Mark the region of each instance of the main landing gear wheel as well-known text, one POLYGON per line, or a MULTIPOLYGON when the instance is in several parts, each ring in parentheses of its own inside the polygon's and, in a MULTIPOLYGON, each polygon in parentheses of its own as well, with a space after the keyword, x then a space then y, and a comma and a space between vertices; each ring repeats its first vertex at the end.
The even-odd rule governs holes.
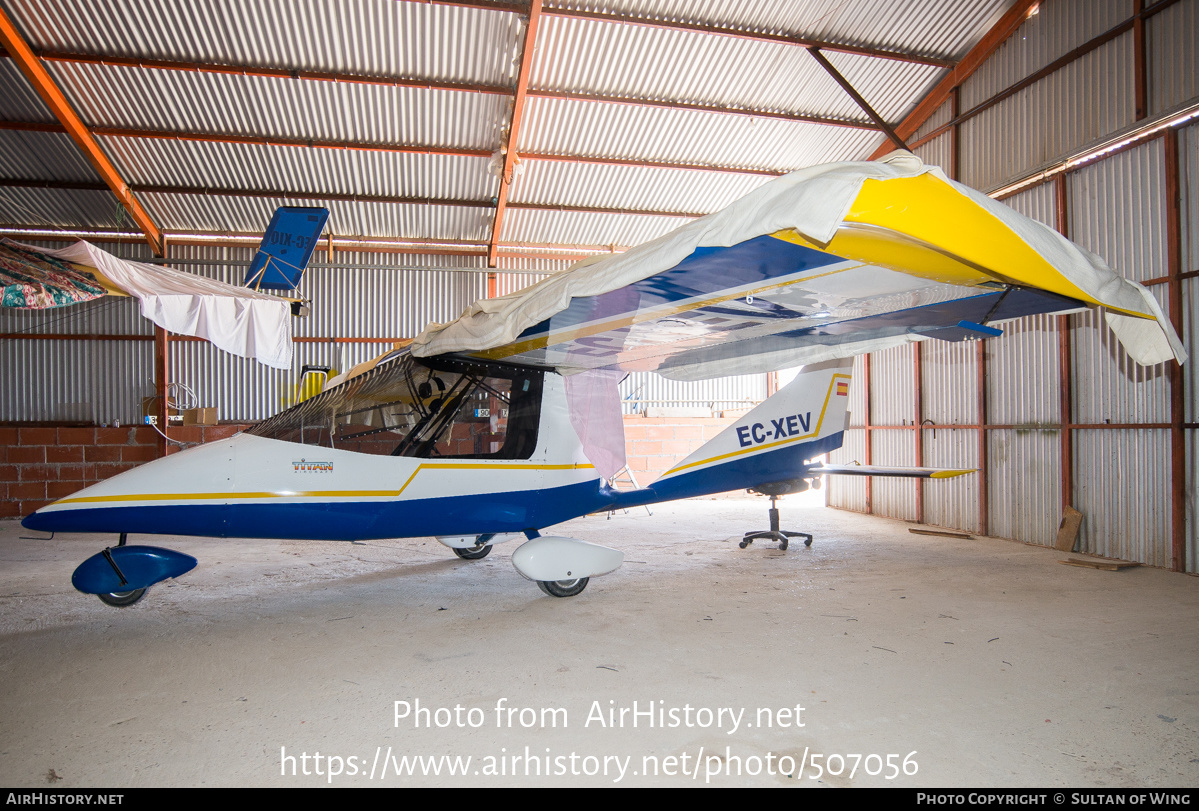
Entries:
POLYGON ((130 606, 140 601, 145 595, 147 588, 142 588, 131 591, 111 593, 101 593, 96 595, 101 601, 107 605, 115 607, 125 607, 130 606))
POLYGON ((476 560, 484 558, 491 552, 492 545, 484 545, 480 547, 464 548, 453 547, 453 551, 455 555, 464 560, 476 560))
POLYGON ((588 577, 569 580, 549 581, 536 581, 538 586, 545 594, 555 597, 569 597, 578 595, 585 589, 589 581, 588 577))

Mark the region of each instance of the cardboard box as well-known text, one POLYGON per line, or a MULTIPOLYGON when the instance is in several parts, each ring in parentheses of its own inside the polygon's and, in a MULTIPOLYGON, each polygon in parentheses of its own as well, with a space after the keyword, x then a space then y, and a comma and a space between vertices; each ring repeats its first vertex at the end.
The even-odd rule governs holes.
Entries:
POLYGON ((183 413, 183 426, 213 426, 217 425, 217 409, 213 407, 187 409, 183 413))

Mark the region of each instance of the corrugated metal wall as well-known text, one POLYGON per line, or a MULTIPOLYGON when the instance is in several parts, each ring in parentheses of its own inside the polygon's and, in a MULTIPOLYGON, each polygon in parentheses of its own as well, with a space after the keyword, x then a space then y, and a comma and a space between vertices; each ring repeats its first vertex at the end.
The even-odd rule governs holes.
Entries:
MULTIPOLYGON (((1042 544, 1053 544, 1064 502, 1084 513, 1078 550, 1158 566, 1173 566, 1172 504, 1178 496, 1186 502, 1185 569, 1199 571, 1196 505, 1196 418, 1199 396, 1194 365, 1199 343, 1193 333, 1199 310, 1199 252, 1199 124, 1177 130, 1181 280, 1167 284, 1171 259, 1167 139, 1163 134, 1069 170, 1054 181, 1034 185, 1005 200, 1008 205, 1054 228, 1062 220, 1069 236, 1131 279, 1145 282, 1168 314, 1171 283, 1180 289, 1184 340, 1193 360, 1183 368, 1185 485, 1172 474, 1173 443, 1170 364, 1144 368, 1130 361, 1098 313, 1026 318, 1004 325, 1005 335, 983 344, 983 386, 977 383, 979 357, 968 349, 927 342, 921 347, 922 413, 912 414, 910 381, 915 378, 910 358, 893 350, 870 356, 870 429, 853 432, 837 461, 863 457, 869 440, 873 464, 910 464, 913 432, 902 429, 914 419, 968 425, 961 429, 921 429, 923 462, 930 466, 983 465, 977 477, 924 484, 923 505, 916 504, 916 491, 875 480, 872 500, 861 485, 832 484, 829 504, 912 520, 922 505, 925 522, 1042 544), (1073 491, 1063 494, 1065 439, 1073 491), (982 425, 977 422, 979 394, 986 399, 982 425), (1067 209, 1059 220, 1058 195, 1064 195, 1067 209), (1062 414, 1063 385, 1070 412, 1062 414)), ((977 188, 998 188, 1134 124, 1134 32, 1130 30, 959 125, 963 181, 977 188)), ((961 109, 967 110, 1132 16, 1131 0, 1055 0, 1046 3, 961 89, 961 109)), ((1146 27, 1149 115, 1195 103, 1199 88, 1194 62, 1199 2, 1184 0, 1150 18, 1146 27)), ((920 147, 927 161, 948 153, 949 132, 920 147)), ((920 131, 929 133, 944 116, 940 110, 920 131)))
MULTIPOLYGON (((1098 138, 1134 122, 1133 41, 1131 32, 1124 34, 966 121, 961 128, 961 180, 973 187, 987 191, 1061 157, 1098 138)), ((962 110, 967 110, 1032 74, 1078 46, 1129 18, 1132 12, 1131 0, 1049 0, 1040 4, 1039 13, 1027 21, 961 88, 962 110)))
MULTIPOLYGON (((141 398, 154 394, 153 371, 153 342, 145 340, 114 341, 9 338, 0 340, 0 366, 15 383, 0 388, 0 420, 75 420, 109 424, 115 421, 132 422, 140 412, 141 398)), ((152 324, 141 317, 136 301, 130 298, 106 297, 79 305, 44 311, 31 311, 0 308, 0 333, 44 335, 152 335, 152 324)), ((144 260, 151 256, 145 241, 107 244, 109 252, 127 259, 144 260)), ((62 247, 66 242, 27 242, 38 247, 62 247)))
POLYGON ((705 381, 674 381, 653 373, 638 372, 630 374, 619 386, 625 414, 646 413, 647 409, 677 407, 711 412, 701 416, 712 416, 724 411, 750 408, 766 399, 766 375, 761 374, 731 377, 705 381))
MULTIPOLYGON (((452 320, 474 301, 487 295, 488 277, 482 257, 421 256, 338 251, 333 265, 322 264, 319 253, 305 274, 297 293, 312 303, 309 317, 293 320, 294 358, 291 371, 276 370, 223 352, 203 341, 170 341, 171 381, 187 387, 201 406, 215 406, 221 421, 258 421, 293 403, 303 365, 324 365, 342 371, 387 351, 395 340, 414 337, 428 323, 452 320)), ((0 362, 25 382, 0 392, 0 421, 84 420, 104 424, 140 421, 142 399, 155 394, 152 340, 36 340, 12 338, 0 341, 0 362)), ((46 313, 0 309, 0 333, 153 336, 152 324, 141 317, 134 299, 109 298, 46 313)), ((622 386, 622 396, 651 402, 627 403, 628 414, 650 406, 703 406, 712 410, 743 408, 766 398, 766 378, 758 375, 692 383, 671 382, 652 374, 632 375, 622 386)), ((254 248, 168 245, 171 264, 181 270, 239 285, 254 248)), ((569 260, 502 258, 502 268, 494 274, 497 296, 512 293, 570 265, 569 260)), ((146 244, 104 244, 105 249, 129 259, 150 259, 146 244)), ((59 247, 67 243, 45 241, 44 247, 59 247)))

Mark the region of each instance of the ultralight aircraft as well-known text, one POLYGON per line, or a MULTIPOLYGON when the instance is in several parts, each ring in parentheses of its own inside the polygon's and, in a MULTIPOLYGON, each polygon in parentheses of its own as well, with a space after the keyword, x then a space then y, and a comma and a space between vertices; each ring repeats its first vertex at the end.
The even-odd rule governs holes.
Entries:
MULTIPOLYGON (((821 465, 819 457, 841 446, 846 427, 853 356, 920 340, 964 341, 1001 335, 995 323, 1039 313, 1064 313, 1102 306, 1126 353, 1146 366, 1187 356, 1153 296, 1062 236, 900 152, 877 162, 818 166, 768 182, 729 207, 625 253, 585 261, 510 296, 479 301, 449 325, 431 325, 414 342, 330 380, 325 390, 242 433, 145 464, 39 509, 23 521, 28 529, 119 534, 122 542, 92 557, 75 571, 74 585, 112 605, 132 605, 153 584, 191 569, 196 560, 173 550, 124 544, 127 533, 253 538, 350 540, 435 536, 463 559, 482 558, 498 541, 525 538, 511 558, 517 571, 552 596, 576 596, 592 578, 615 570, 624 558, 620 551, 540 531, 583 514, 740 489, 772 495, 803 490, 826 474, 940 477, 970 472, 821 465), (800 375, 646 487, 618 491, 610 482, 625 462, 618 384, 629 371, 650 371, 686 381, 802 366, 800 375)), ((772 506, 772 536, 787 545, 772 506)))

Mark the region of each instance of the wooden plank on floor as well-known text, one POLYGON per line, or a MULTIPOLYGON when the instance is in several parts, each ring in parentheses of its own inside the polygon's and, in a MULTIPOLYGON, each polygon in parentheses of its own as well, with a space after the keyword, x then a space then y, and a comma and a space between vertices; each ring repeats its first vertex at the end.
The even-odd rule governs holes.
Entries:
POLYGON ((924 535, 949 537, 963 539, 971 539, 975 537, 969 534, 950 530, 914 528, 909 528, 909 532, 913 534, 924 535))
POLYGON ((1067 552, 1073 551, 1081 525, 1083 516, 1080 512, 1066 505, 1059 527, 1055 547, 1058 551, 1067 552))
POLYGON ((1137 562, 1118 560, 1092 560, 1077 558, 1068 558, 1068 559, 1058 561, 1063 564, 1097 569, 1109 571, 1116 571, 1127 568, 1139 567, 1141 564, 1137 562))

